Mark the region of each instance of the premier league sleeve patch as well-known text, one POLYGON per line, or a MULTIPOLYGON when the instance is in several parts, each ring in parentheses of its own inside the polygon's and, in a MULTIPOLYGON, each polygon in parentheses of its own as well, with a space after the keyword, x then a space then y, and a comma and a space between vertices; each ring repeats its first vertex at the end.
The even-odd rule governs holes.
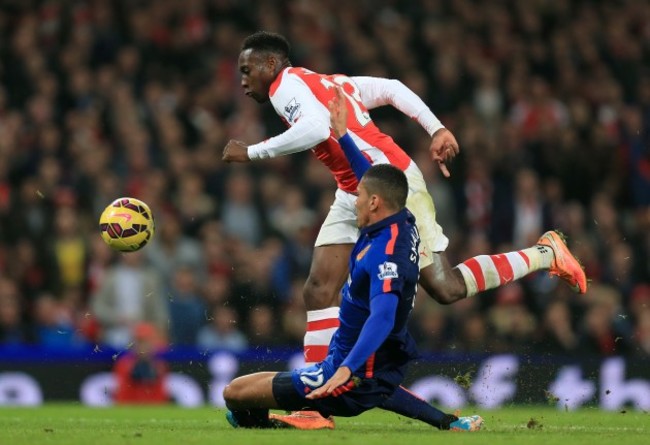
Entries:
POLYGON ((379 265, 379 271, 378 278, 381 280, 398 278, 398 267, 396 263, 390 262, 385 262, 379 265))
POLYGON ((298 112, 300 109, 301 105, 297 101, 295 97, 294 96, 284 108, 284 115, 287 119, 288 121, 293 122, 297 116, 298 112))

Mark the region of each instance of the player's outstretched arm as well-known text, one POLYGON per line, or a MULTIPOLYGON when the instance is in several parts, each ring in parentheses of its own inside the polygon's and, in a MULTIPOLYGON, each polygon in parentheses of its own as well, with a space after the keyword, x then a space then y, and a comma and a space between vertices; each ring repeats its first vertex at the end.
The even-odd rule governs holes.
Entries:
POLYGON ((338 85, 334 87, 335 95, 333 99, 329 101, 328 106, 330 114, 330 125, 337 139, 339 139, 347 134, 347 122, 348 112, 345 97, 342 88, 338 85))
POLYGON ((237 141, 230 141, 224 150, 223 160, 227 162, 245 162, 249 160, 254 160, 278 157, 308 150, 331 137, 328 114, 306 84, 297 77, 288 73, 283 76, 281 83, 271 98, 271 102, 277 113, 291 126, 285 131, 256 144, 246 145, 237 141), (242 151, 246 146, 246 156, 242 151))
POLYGON ((450 174, 445 164, 453 159, 459 153, 459 147, 455 137, 450 131, 446 129, 419 96, 398 80, 364 76, 359 76, 351 78, 358 86, 362 100, 367 109, 371 109, 386 105, 390 105, 418 122, 431 136, 430 152, 433 160, 437 163, 444 176, 449 178, 450 174))
POLYGON ((347 119, 348 113, 346 99, 343 91, 340 86, 335 86, 335 97, 327 104, 330 112, 330 125, 358 180, 360 180, 367 170, 371 167, 371 163, 367 160, 351 137, 347 132, 347 119))

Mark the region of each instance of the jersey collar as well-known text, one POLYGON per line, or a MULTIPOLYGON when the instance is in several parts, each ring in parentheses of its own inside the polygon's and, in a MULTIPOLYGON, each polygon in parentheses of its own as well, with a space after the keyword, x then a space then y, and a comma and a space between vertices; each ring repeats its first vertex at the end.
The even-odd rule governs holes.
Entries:
POLYGON ((292 67, 290 66, 285 68, 279 73, 271 84, 269 90, 269 97, 275 96, 274 95, 280 85, 285 73, 292 67))
POLYGON ((404 208, 396 213, 390 216, 370 225, 365 227, 360 230, 360 235, 363 236, 380 230, 395 223, 401 223, 408 220, 414 222, 415 218, 408 209, 404 208))

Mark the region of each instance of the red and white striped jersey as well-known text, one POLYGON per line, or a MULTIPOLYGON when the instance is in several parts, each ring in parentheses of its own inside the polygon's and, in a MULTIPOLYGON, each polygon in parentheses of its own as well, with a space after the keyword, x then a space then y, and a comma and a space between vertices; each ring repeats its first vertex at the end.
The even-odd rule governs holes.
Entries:
POLYGON ((288 67, 281 72, 271 86, 269 93, 272 105, 289 129, 281 134, 247 148, 250 159, 269 158, 311 149, 320 161, 328 167, 337 182, 338 187, 347 192, 356 193, 358 182, 351 167, 330 127, 330 116, 328 104, 335 94, 334 86, 340 85, 345 93, 348 109, 348 132, 362 152, 372 164, 389 163, 403 170, 413 161, 390 137, 379 130, 370 117, 368 110, 378 106, 390 104, 416 120, 431 134, 443 127, 421 99, 399 81, 368 77, 349 77, 341 74, 323 75, 300 67, 288 67))

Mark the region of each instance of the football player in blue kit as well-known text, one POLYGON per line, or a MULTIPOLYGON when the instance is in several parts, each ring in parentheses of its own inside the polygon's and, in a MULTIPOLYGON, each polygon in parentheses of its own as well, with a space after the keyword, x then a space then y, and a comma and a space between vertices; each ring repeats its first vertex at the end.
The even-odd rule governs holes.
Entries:
MULTIPOLYGON (((401 387, 408 363, 418 356, 414 342, 407 329, 407 322, 413 306, 419 277, 419 236, 413 216, 405 207, 409 184, 402 170, 387 164, 371 166, 342 127, 335 131, 356 175, 360 178, 356 208, 360 235, 349 260, 350 275, 343 289, 339 318, 340 326, 332 339, 326 360, 312 366, 288 372, 261 372, 236 378, 224 390, 228 420, 232 426, 250 428, 271 428, 288 426, 280 416, 269 415, 269 409, 281 409, 291 411, 306 409, 318 411, 324 416, 356 416, 367 410, 377 407, 426 422, 441 429, 472 431, 480 429, 483 420, 478 416, 459 418, 440 411, 401 387)), ((332 124, 341 113, 341 91, 330 106, 332 110, 332 124)))

